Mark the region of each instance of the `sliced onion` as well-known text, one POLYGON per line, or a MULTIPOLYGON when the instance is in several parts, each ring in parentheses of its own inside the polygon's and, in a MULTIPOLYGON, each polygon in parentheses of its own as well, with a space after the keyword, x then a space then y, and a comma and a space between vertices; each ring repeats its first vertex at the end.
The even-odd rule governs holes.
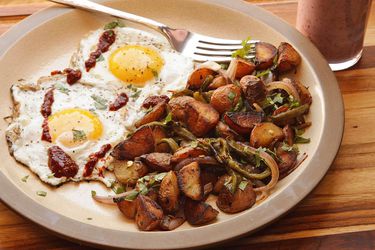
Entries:
POLYGON ((102 195, 93 195, 92 198, 96 201, 100 202, 101 203, 107 204, 116 205, 116 201, 115 203, 114 199, 124 197, 128 195, 132 192, 132 190, 120 194, 114 195, 110 195, 106 196, 102 195))
POLYGON ((235 80, 235 76, 237 71, 238 59, 233 58, 230 63, 226 72, 227 75, 229 79, 233 82, 235 80))
POLYGON ((290 95, 293 96, 296 101, 300 102, 300 97, 297 90, 296 89, 290 82, 286 81, 275 81, 268 84, 267 85, 267 91, 271 91, 277 89, 281 89, 287 92, 289 96, 290 95))
POLYGON ((193 162, 198 162, 198 164, 213 165, 220 165, 218 161, 214 158, 210 156, 199 156, 197 157, 187 158, 181 161, 175 166, 174 170, 177 171, 178 171, 183 167, 193 162))
POLYGON ((207 68, 212 70, 216 72, 220 70, 221 69, 221 65, 215 62, 211 61, 207 61, 203 63, 198 65, 197 68, 197 69, 202 68, 207 68))

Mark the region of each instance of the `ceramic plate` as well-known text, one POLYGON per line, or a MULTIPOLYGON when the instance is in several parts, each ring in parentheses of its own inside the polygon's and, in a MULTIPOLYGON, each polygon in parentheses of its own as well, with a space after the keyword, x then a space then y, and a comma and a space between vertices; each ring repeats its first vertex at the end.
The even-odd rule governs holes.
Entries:
MULTIPOLYGON (((65 238, 97 246, 145 249, 187 248, 218 243, 251 232, 271 222, 289 210, 308 194, 320 181, 333 161, 341 141, 344 121, 343 104, 336 80, 322 56, 312 44, 292 27, 273 15, 260 8, 244 2, 235 0, 182 1, 170 0, 121 0, 108 2, 110 6, 155 19, 173 27, 184 28, 204 34, 218 37, 234 39, 243 39, 249 36, 275 44, 286 41, 292 44, 302 56, 302 62, 295 77, 308 86, 313 97, 309 119, 313 122, 313 126, 307 130, 306 136, 311 138, 311 143, 302 147, 301 151, 307 152, 308 157, 299 168, 280 182, 266 201, 246 211, 233 215, 228 215, 221 212, 216 222, 202 227, 191 227, 186 223, 175 231, 167 232, 139 232, 134 223, 122 216, 115 206, 99 204, 91 199, 91 190, 106 191, 102 184, 93 182, 76 184, 70 183, 55 189, 44 184, 25 167, 17 163, 9 154, 4 135, 7 124, 2 118, 0 122, 0 158, 2 162, 0 168, 0 196, 3 201, 16 211, 35 222, 65 238), (35 195, 38 190, 48 191, 46 198, 35 195), (31 175, 26 183, 20 180, 26 175, 31 175)), ((27 18, 0 38, 0 76, 1 81, 0 102, 1 106, 0 117, 8 116, 11 112, 10 85, 21 78, 35 80, 40 76, 49 74, 52 70, 66 68, 70 57, 81 39, 88 31, 101 27, 113 18, 68 8, 51 7, 27 18)))

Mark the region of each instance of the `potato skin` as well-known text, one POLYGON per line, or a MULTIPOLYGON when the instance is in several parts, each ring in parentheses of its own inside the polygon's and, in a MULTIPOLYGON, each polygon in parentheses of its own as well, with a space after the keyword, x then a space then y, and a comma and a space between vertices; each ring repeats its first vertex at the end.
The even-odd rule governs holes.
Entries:
POLYGON ((265 85, 262 80, 255 76, 251 75, 248 75, 241 78, 240 83, 241 88, 244 94, 245 98, 249 103, 249 104, 258 103, 262 102, 266 97, 267 93, 267 90, 265 85))
POLYGON ((201 225, 209 222, 215 219, 217 216, 219 212, 211 206, 208 204, 202 201, 197 201, 189 199, 186 199, 185 204, 185 210, 184 208, 186 218, 188 222, 192 225, 201 225))
POLYGON ((138 179, 144 176, 149 172, 147 166, 140 161, 137 160, 133 161, 122 161, 116 160, 114 159, 112 163, 112 164, 114 168, 114 173, 116 177, 117 180, 123 184, 129 185, 131 186, 135 185, 138 179))
POLYGON ((272 66, 273 65, 273 61, 277 54, 277 48, 271 44, 263 42, 257 42, 255 46, 256 55, 255 56, 256 65, 256 69, 260 70, 264 70, 272 66))
POLYGON ((156 171, 163 172, 170 171, 172 168, 171 161, 172 155, 168 153, 162 153, 154 152, 149 154, 143 155, 140 157, 141 161, 145 163, 151 170, 156 171))
POLYGON ((139 229, 143 231, 150 231, 155 229, 158 228, 159 224, 163 217, 163 211, 161 207, 154 201, 150 198, 146 196, 140 194, 137 198, 137 205, 136 209, 137 211, 135 217, 135 221, 139 229))
POLYGON ((224 120, 229 127, 238 133, 242 135, 248 135, 256 124, 262 122, 263 118, 263 113, 253 111, 250 111, 246 112, 229 112, 225 113, 224 118, 224 120))
POLYGON ((289 71, 296 68, 301 62, 301 58, 299 54, 290 44, 285 42, 281 42, 278 48, 278 53, 277 68, 280 73, 288 72, 289 71))
POLYGON ((177 175, 179 188, 186 196, 194 200, 201 200, 203 197, 203 187, 201 183, 200 173, 200 169, 198 164, 197 162, 193 162, 189 164, 180 169, 177 175))
POLYGON ((172 99, 169 103, 173 118, 173 119, 184 122, 188 128, 195 136, 200 137, 206 134, 215 127, 220 118, 218 113, 211 105, 204 103, 198 101, 191 97, 187 96, 180 96, 172 99))
POLYGON ((228 111, 232 110, 237 104, 239 101, 241 97, 241 88, 233 84, 229 84, 224 86, 220 87, 213 92, 210 102, 211 106, 221 114, 228 111))
POLYGON ((189 77, 187 84, 187 88, 194 90, 198 90, 201 86, 205 80, 207 76, 212 75, 212 76, 216 74, 215 71, 212 70, 207 68, 198 68, 193 71, 189 77))
POLYGON ((236 71, 235 76, 236 79, 240 79, 244 76, 247 75, 251 75, 255 69, 255 67, 256 67, 254 63, 247 61, 243 59, 236 59, 238 60, 237 67, 236 71))
POLYGON ((154 121, 157 121, 164 117, 166 113, 166 108, 167 106, 165 102, 160 102, 162 103, 159 103, 155 106, 154 106, 152 110, 139 120, 135 123, 135 127, 137 128, 145 124, 147 124, 154 121))
POLYGON ((130 219, 134 219, 136 214, 136 200, 131 201, 129 200, 122 200, 117 202, 117 205, 119 209, 126 217, 130 219))
POLYGON ((216 76, 213 80, 211 84, 206 88, 209 90, 214 90, 220 87, 224 86, 228 84, 230 84, 230 82, 229 78, 224 77, 219 75, 220 76, 216 76))
POLYGON ((163 210, 168 213, 172 213, 178 210, 179 206, 179 198, 180 190, 179 192, 178 182, 176 174, 172 171, 169 171, 168 173, 163 179, 159 188, 158 201, 163 210))
POLYGON ((256 148, 261 147, 268 147, 274 142, 283 140, 284 136, 282 129, 274 124, 270 122, 263 122, 265 123, 260 123, 256 124, 251 133, 250 138, 250 144, 251 146, 256 148))
POLYGON ((255 204, 256 200, 256 195, 254 191, 250 182, 249 181, 243 191, 239 188, 238 187, 234 194, 226 187, 224 186, 221 190, 219 194, 218 198, 216 202, 217 205, 220 210, 226 213, 237 213, 247 209, 251 207, 255 204))

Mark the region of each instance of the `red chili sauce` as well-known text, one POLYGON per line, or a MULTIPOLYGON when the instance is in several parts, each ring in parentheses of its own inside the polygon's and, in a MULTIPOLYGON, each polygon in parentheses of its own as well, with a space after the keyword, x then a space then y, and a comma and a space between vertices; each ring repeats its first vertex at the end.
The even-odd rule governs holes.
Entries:
POLYGON ((53 172, 54 176, 58 178, 63 177, 73 177, 77 174, 78 170, 78 166, 70 156, 63 151, 60 147, 56 146, 53 146, 48 149, 48 166, 51 170, 53 172))
POLYGON ((109 105, 109 110, 112 111, 116 111, 120 109, 121 108, 126 105, 129 99, 126 93, 123 93, 119 94, 117 98, 116 98, 114 102, 109 105))
POLYGON ((89 155, 89 159, 85 165, 84 171, 83 174, 84 177, 87 177, 91 175, 93 171, 95 166, 99 160, 100 159, 104 157, 105 157, 106 153, 111 149, 111 145, 109 144, 104 144, 98 152, 93 153, 89 155))
POLYGON ((107 30, 100 36, 96 51, 92 52, 89 57, 89 59, 85 61, 85 67, 87 72, 89 72, 91 68, 95 67, 96 63, 96 60, 100 57, 102 53, 107 52, 109 48, 114 42, 116 38, 116 35, 113 30, 107 30))
POLYGON ((52 76, 60 74, 64 74, 64 72, 67 76, 67 82, 70 86, 71 85, 75 83, 79 80, 81 79, 82 74, 80 70, 76 70, 69 68, 67 68, 62 71, 60 70, 55 70, 50 72, 51 76, 52 76))
POLYGON ((53 89, 48 90, 45 94, 43 103, 41 107, 41 113, 44 118, 45 118, 42 125, 42 133, 41 140, 43 140, 48 142, 52 142, 51 137, 49 132, 48 121, 48 117, 51 115, 52 111, 52 105, 54 101, 54 95, 53 90, 55 89, 51 88, 53 89))

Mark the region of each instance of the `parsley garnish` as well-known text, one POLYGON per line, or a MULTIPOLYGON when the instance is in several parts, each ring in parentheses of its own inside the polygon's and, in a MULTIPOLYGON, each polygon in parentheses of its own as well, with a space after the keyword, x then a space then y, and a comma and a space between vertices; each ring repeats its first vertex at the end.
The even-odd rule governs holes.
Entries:
POLYGON ((279 92, 274 98, 273 96, 272 103, 272 104, 276 104, 277 103, 282 104, 284 100, 284 99, 279 92))
POLYGON ((166 124, 167 124, 172 121, 172 113, 171 112, 169 113, 168 114, 164 120, 163 123, 166 124))
POLYGON ((295 135, 295 143, 299 144, 303 144, 310 143, 311 139, 310 141, 310 138, 305 138, 297 135, 296 137, 295 135))
POLYGON ((43 191, 38 191, 35 193, 39 196, 45 197, 47 194, 47 192, 43 191))
POLYGON ((91 196, 94 197, 96 196, 96 191, 95 190, 91 190, 91 196))
POLYGON ((113 21, 105 25, 104 28, 106 30, 113 29, 117 27, 122 27, 126 26, 119 20, 115 20, 117 21, 113 21))
POLYGON ((152 74, 153 74, 155 78, 158 78, 159 75, 157 71, 156 70, 152 70, 152 74))
POLYGON ((300 103, 296 100, 294 98, 291 94, 288 98, 289 99, 290 105, 289 107, 291 108, 295 108, 300 106, 300 103))
POLYGON ((112 187, 112 191, 117 194, 120 194, 125 192, 125 191, 124 187, 120 185, 117 185, 112 187))
POLYGON ((248 43, 251 39, 249 36, 247 39, 243 40, 241 44, 243 47, 241 49, 237 50, 232 53, 232 57, 236 57, 245 58, 250 52, 250 51, 253 47, 253 45, 248 43))
POLYGON ((140 96, 141 92, 141 90, 138 90, 134 92, 131 96, 133 98, 138 98, 140 96))
POLYGON ((263 71, 257 72, 256 77, 260 78, 261 77, 269 74, 271 71, 272 70, 268 69, 263 71))
POLYGON ((79 141, 83 141, 87 139, 87 137, 84 131, 80 130, 72 129, 73 137, 73 141, 75 142, 79 141))
POLYGON ((27 182, 27 180, 29 177, 29 175, 24 176, 21 180, 23 182, 27 182))
POLYGON ((71 91, 69 89, 60 84, 56 84, 58 85, 55 85, 55 88, 61 92, 65 94, 67 94, 71 91))
POLYGON ((101 53, 100 55, 96 60, 96 62, 104 61, 105 59, 103 55, 101 53))
POLYGON ((229 92, 228 95, 228 99, 232 102, 233 102, 235 97, 236 97, 236 94, 233 92, 229 92))
POLYGON ((244 191, 248 183, 247 181, 241 181, 239 184, 238 188, 243 191, 244 191))
POLYGON ((100 110, 105 110, 107 107, 107 100, 105 100, 105 99, 101 97, 96 95, 92 95, 91 98, 95 101, 94 104, 95 107, 100 110))

